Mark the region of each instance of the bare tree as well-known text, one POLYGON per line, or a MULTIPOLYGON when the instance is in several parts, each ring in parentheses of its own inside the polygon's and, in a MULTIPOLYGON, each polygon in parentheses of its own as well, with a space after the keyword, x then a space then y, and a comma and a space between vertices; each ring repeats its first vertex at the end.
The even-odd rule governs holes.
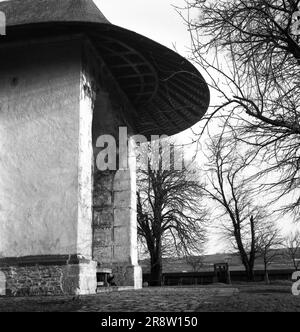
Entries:
POLYGON ((245 179, 245 173, 251 165, 251 158, 244 155, 243 151, 240 151, 237 145, 226 139, 221 135, 210 139, 208 146, 208 163, 206 166, 207 182, 203 189, 208 198, 212 199, 217 205, 221 211, 218 217, 221 221, 223 231, 227 239, 229 239, 233 248, 238 251, 242 262, 244 266, 249 280, 254 280, 254 267, 257 251, 257 232, 262 229, 266 218, 266 212, 256 202, 254 198, 254 193, 251 187, 251 183, 245 179))
MULTIPOLYGON (((190 255, 192 253, 197 254, 205 240, 205 225, 207 214, 206 209, 202 207, 202 190, 200 185, 197 180, 195 172, 184 167, 180 170, 174 169, 174 153, 170 169, 164 169, 163 157, 164 151, 160 147, 159 152, 158 165, 153 170, 153 164, 150 160, 145 167, 139 167, 138 174, 137 210, 138 214, 138 230, 139 238, 145 245, 150 256, 151 266, 151 285, 161 285, 162 279, 162 257, 176 254, 180 256, 190 255)), ((152 152, 150 146, 148 146, 150 157, 152 152)))
POLYGON ((194 255, 187 255, 185 258, 187 264, 191 266, 193 270, 193 272, 199 272, 204 265, 204 257, 201 255, 196 256, 194 255))
POLYGON ((292 233, 287 237, 285 241, 286 245, 286 255, 287 257, 293 264, 295 271, 298 271, 300 267, 300 233, 299 231, 295 231, 297 232, 292 233))
POLYGON ((270 284, 269 273, 269 268, 270 264, 274 262, 274 259, 283 255, 282 250, 283 240, 279 230, 274 224, 270 224, 264 231, 260 231, 258 238, 258 254, 263 260, 264 265, 265 281, 268 284, 270 284))
MULTIPOLYGON (((300 3, 300 0, 225 0, 215 1, 187 0, 187 7, 190 12, 198 9, 200 16, 195 20, 191 19, 192 15, 187 16, 182 12, 191 32, 192 46, 192 60, 204 69, 217 104, 213 106, 204 121, 209 121, 213 118, 221 118, 226 119, 225 123, 232 131, 236 140, 244 142, 252 147, 252 152, 262 163, 262 169, 255 175, 262 177, 273 172, 272 181, 263 183, 263 188, 273 192, 277 200, 287 195, 290 200, 290 204, 283 203, 283 210, 299 213, 300 201, 299 187, 300 181, 300 152, 299 148, 300 130, 299 116, 300 112, 300 37, 292 34, 293 23, 292 18, 300 3)), ((206 122, 200 133, 201 134, 209 122, 206 122)))

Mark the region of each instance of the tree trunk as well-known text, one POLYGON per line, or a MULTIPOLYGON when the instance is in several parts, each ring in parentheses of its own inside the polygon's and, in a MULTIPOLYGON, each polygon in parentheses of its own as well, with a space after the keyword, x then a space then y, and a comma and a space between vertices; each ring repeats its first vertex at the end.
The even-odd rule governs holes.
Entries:
POLYGON ((248 281, 251 282, 255 281, 254 280, 254 265, 251 261, 250 263, 247 254, 243 251, 241 249, 240 253, 241 259, 246 271, 248 281))
POLYGON ((246 270, 247 277, 248 281, 254 281, 254 267, 255 257, 251 251, 251 258, 249 259, 247 254, 244 248, 243 244, 240 230, 239 225, 237 225, 234 223, 233 223, 235 230, 234 234, 237 245, 242 262, 246 270))
POLYGON ((248 267, 247 269, 246 267, 247 278, 249 282, 253 282, 255 281, 254 272, 254 268, 249 266, 248 267))
POLYGON ((154 255, 151 259, 151 271, 150 282, 150 286, 162 286, 162 260, 160 256, 154 255))
POLYGON ((297 259, 293 259, 293 262, 296 273, 299 269, 299 265, 298 261, 295 260, 297 259))
POLYGON ((249 257, 249 271, 248 280, 251 281, 255 281, 254 270, 255 263, 256 257, 256 236, 255 221, 253 216, 250 217, 251 233, 251 249, 249 257))
POLYGON ((150 285, 153 286, 158 286, 158 287, 162 286, 162 267, 163 269, 162 262, 161 239, 161 236, 157 236, 156 241, 153 252, 151 254, 151 272, 150 285))
POLYGON ((266 264, 265 266, 265 282, 268 286, 270 284, 270 280, 269 277, 268 268, 266 264))

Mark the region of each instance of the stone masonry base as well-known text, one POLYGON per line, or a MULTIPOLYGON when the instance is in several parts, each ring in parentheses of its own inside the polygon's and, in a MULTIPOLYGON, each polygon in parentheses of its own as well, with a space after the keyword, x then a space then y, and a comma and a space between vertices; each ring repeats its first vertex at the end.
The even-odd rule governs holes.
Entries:
MULTIPOLYGON (((97 262, 78 257, 76 254, 71 256, 42 256, 0 259, 1 289, 0 295, 20 297, 27 296, 49 296, 72 295, 84 295, 95 294, 97 291, 97 280, 96 276, 97 270, 97 262)), ((142 289, 142 270, 140 266, 136 265, 129 265, 125 263, 116 263, 110 266, 115 276, 115 282, 118 287, 129 287, 132 289, 142 289)))
POLYGON ((75 256, 46 256, 0 259, 0 273, 5 276, 5 296, 41 296, 64 295, 80 295, 95 294, 97 287, 96 273, 97 263, 93 261, 88 260, 75 256))
POLYGON ((129 265, 123 264, 117 263, 119 264, 113 264, 112 266, 112 270, 115 277, 114 281, 118 287, 133 287, 133 289, 141 289, 142 287, 142 268, 138 265, 129 265))

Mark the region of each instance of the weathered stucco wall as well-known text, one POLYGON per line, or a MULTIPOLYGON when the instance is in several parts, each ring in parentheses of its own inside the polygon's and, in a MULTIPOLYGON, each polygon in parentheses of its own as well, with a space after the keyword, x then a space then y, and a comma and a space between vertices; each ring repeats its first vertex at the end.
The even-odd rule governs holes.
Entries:
POLYGON ((69 254, 77 253, 78 183, 79 113, 80 83, 80 49, 78 41, 71 40, 58 42, 30 43, 0 49, 0 215, 0 256, 13 257, 34 255, 69 254))

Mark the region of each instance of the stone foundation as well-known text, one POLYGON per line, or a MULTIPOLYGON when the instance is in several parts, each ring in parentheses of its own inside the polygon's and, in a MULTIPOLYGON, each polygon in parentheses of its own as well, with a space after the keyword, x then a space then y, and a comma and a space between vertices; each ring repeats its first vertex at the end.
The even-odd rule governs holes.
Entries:
POLYGON ((141 266, 137 265, 127 265, 125 264, 123 265, 119 263, 117 264, 113 264, 112 267, 113 272, 115 276, 115 280, 114 280, 117 286, 127 286, 132 287, 135 289, 141 289, 142 287, 142 270, 141 266))
POLYGON ((5 275, 6 279, 5 294, 8 296, 28 296, 79 295, 95 294, 97 286, 96 275, 96 267, 98 263, 74 256, 46 256, 42 257, 27 257, 11 259, 2 259, 0 262, 0 271, 5 275))

